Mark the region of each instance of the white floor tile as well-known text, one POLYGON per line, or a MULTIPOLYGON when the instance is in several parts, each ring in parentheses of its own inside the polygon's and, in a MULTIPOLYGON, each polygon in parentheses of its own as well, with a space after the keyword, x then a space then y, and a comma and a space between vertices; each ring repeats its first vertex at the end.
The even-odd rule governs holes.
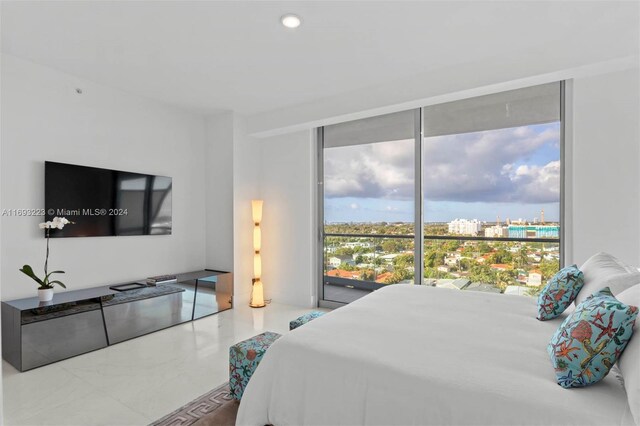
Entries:
POLYGON ((114 399, 94 389, 83 396, 42 411, 35 415, 22 420, 18 420, 14 423, 6 422, 6 424, 25 425, 79 426, 92 425, 147 425, 153 420, 135 411, 114 399))
POLYGON ((7 363, 3 363, 4 425, 145 425, 158 419, 228 380, 228 353, 230 345, 265 331, 287 333, 289 321, 310 310, 272 303, 263 309, 253 309, 243 306, 192 322, 184 324, 21 374, 7 363))

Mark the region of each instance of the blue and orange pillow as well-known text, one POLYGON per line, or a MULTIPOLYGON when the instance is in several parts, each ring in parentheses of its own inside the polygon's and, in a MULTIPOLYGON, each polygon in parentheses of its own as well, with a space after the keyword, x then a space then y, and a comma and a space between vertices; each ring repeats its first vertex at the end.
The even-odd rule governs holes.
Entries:
POLYGON ((584 387, 602 380, 617 361, 625 348, 633 333, 633 326, 638 315, 638 308, 624 304, 615 298, 607 286, 578 305, 575 311, 565 319, 552 338, 547 349, 555 370, 557 383, 564 388, 584 387))
POLYGON ((584 284, 584 275, 576 265, 571 265, 560 270, 550 279, 538 297, 538 311, 537 320, 547 320, 555 318, 565 311, 568 306, 574 301, 584 284))

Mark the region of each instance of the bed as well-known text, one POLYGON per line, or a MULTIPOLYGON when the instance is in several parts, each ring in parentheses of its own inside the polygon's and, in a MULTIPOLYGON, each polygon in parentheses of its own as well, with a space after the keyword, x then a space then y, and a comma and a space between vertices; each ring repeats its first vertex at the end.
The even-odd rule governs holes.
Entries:
POLYGON ((394 285, 379 290, 285 335, 270 348, 248 385, 239 408, 237 425, 344 425, 367 424, 394 425, 635 425, 620 375, 613 371, 601 382, 591 387, 567 390, 557 385, 546 348, 552 335, 566 315, 544 323, 536 320, 536 303, 533 298, 408 285, 394 285))

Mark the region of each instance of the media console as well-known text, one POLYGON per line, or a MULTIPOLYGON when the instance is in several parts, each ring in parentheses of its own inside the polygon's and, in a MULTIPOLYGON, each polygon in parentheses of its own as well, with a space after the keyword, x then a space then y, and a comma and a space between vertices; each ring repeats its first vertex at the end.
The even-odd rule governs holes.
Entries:
POLYGON ((21 372, 98 349, 169 327, 197 319, 232 308, 232 295, 233 281, 231 272, 204 270, 177 275, 177 283, 161 284, 125 291, 116 291, 107 286, 71 291, 63 291, 55 294, 52 302, 39 302, 37 297, 9 301, 1 303, 2 327, 2 357, 21 372))

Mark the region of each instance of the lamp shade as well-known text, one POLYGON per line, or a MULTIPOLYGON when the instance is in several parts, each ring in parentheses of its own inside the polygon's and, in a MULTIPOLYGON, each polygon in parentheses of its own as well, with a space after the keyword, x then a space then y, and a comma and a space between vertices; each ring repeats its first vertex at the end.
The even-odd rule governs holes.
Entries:
POLYGON ((253 284, 250 305, 252 307, 265 307, 264 294, 263 285, 260 280, 256 280, 253 284))
POLYGON ((254 278, 259 279, 260 279, 261 275, 261 257, 260 253, 255 253, 254 256, 254 278))
POLYGON ((258 252, 261 248, 261 228, 258 226, 254 226, 253 237, 253 243, 254 251, 258 252))
POLYGON ((262 210, 263 200, 252 200, 252 210, 253 222, 256 223, 260 223, 262 219, 262 210))

